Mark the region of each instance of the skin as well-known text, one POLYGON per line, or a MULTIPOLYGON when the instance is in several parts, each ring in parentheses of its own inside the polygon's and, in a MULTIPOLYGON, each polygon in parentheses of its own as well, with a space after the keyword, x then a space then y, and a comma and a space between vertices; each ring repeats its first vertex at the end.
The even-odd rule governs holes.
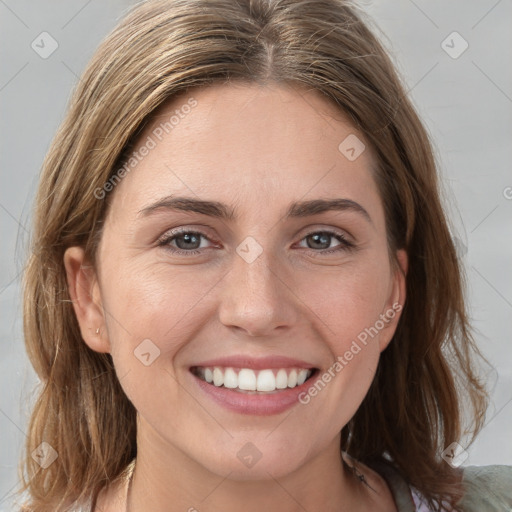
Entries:
MULTIPOLYGON (((358 465, 375 491, 370 490, 343 467, 339 453, 340 431, 358 409, 374 377, 380 354, 392 339, 400 312, 306 405, 298 404, 281 414, 266 416, 242 415, 219 406, 201 392, 188 368, 212 358, 241 354, 253 356, 285 355, 310 362, 323 373, 348 349, 355 338, 395 304, 405 304, 406 252, 396 252, 399 269, 391 264, 388 253, 383 205, 371 171, 375 162, 368 145, 359 158, 350 162, 337 148, 350 133, 365 138, 318 93, 279 85, 218 85, 194 91, 196 105, 115 188, 98 250, 95 270, 80 247, 70 247, 65 254, 69 288, 84 341, 92 350, 111 353, 122 387, 138 411, 138 455, 130 496, 130 510, 218 512, 276 510, 287 512, 309 510, 392 511, 397 510, 385 481, 368 468, 358 465), (237 211, 234 220, 223 220, 200 213, 161 209, 146 217, 138 212, 170 194, 222 202, 237 211), (292 201, 346 197, 366 209, 372 222, 354 210, 332 210, 302 218, 283 218, 292 201), (199 245, 179 239, 158 247, 158 238, 177 227, 202 231, 207 238, 200 238, 200 254, 190 256, 171 253, 172 249, 190 252, 199 245), (238 255, 235 248, 250 235, 264 250, 251 264, 238 255), (147 367, 133 353, 143 339, 151 339, 161 354, 147 367), (261 452, 261 459, 249 469, 235 455, 249 441, 261 452), (335 236, 316 244, 310 235, 328 229, 342 234, 357 247, 324 253, 344 246, 335 236)), ((101 493, 96 511, 125 511, 125 483, 116 483, 101 493)), ((187 102, 187 95, 167 103, 139 139, 142 145, 155 127, 187 102)))

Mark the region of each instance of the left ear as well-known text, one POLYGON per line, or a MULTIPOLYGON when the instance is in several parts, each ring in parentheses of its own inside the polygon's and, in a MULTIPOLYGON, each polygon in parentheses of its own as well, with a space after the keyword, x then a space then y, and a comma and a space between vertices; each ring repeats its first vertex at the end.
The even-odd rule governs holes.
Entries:
POLYGON ((384 322, 384 328, 381 330, 379 338, 379 345, 381 353, 388 346, 393 337, 405 303, 406 297, 406 277, 408 269, 408 256, 405 250, 401 249, 396 252, 397 267, 392 278, 391 285, 391 292, 385 308, 380 317, 384 322))

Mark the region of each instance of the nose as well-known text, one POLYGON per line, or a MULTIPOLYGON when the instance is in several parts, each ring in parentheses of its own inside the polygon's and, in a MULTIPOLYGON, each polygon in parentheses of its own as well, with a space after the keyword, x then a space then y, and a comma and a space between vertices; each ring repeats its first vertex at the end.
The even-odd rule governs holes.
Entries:
POLYGON ((286 272, 277 263, 276 259, 264 250, 257 259, 249 263, 237 254, 233 255, 233 262, 230 270, 224 278, 224 284, 219 312, 219 318, 222 324, 232 329, 236 329, 252 337, 272 336, 275 331, 283 332, 294 324, 298 317, 297 299, 293 292, 293 283, 286 272))

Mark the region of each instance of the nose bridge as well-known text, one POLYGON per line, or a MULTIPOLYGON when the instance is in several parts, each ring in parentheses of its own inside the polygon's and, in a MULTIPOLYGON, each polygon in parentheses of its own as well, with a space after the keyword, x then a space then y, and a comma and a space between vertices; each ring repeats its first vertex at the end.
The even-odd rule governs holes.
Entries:
POLYGON ((290 325, 294 318, 294 309, 282 278, 277 276, 281 273, 277 260, 270 250, 264 248, 253 239, 247 238, 237 247, 237 253, 233 255, 233 259, 230 271, 226 277, 224 292, 220 309, 220 321, 227 326, 236 326, 243 329, 253 336, 266 334, 280 326, 290 325))
POLYGON ((267 298, 267 300, 272 298, 276 291, 275 286, 276 274, 275 276, 276 259, 271 256, 270 251, 263 250, 253 261, 245 259, 238 254, 238 260, 233 266, 233 271, 237 279, 245 280, 248 291, 257 295, 261 295, 267 298))

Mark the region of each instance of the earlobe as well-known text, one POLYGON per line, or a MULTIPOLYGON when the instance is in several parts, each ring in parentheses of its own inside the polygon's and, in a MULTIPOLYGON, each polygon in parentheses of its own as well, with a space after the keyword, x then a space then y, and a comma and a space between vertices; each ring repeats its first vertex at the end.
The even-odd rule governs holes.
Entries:
POLYGON ((84 248, 75 246, 69 248, 65 251, 64 258, 69 293, 79 325, 83 340, 94 351, 105 353, 110 353, 110 345, 104 329, 105 320, 101 303, 100 291, 95 271, 86 259, 84 248))
POLYGON ((396 256, 396 260, 398 265, 393 276, 392 289, 389 300, 387 304, 387 308, 384 315, 388 320, 379 338, 380 351, 382 352, 390 343, 396 330, 400 316, 405 304, 406 296, 406 279, 408 268, 408 256, 406 251, 402 249, 397 251, 396 256))

